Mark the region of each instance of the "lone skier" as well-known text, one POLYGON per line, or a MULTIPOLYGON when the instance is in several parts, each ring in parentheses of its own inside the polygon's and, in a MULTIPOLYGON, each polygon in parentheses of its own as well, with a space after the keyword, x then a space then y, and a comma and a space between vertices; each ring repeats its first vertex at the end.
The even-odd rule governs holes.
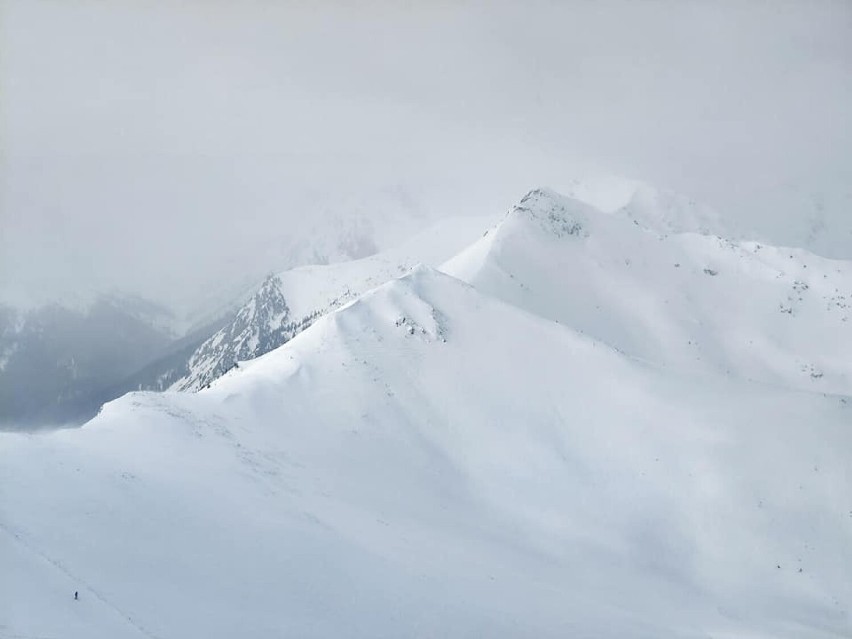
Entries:
POLYGON ((75 601, 78 600, 78 591, 75 591, 74 596, 75 601))

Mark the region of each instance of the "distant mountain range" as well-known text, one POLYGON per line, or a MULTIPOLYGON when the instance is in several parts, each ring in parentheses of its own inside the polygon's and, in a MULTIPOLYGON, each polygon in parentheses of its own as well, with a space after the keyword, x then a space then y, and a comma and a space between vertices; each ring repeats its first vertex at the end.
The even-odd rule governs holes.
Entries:
POLYGON ((8 307, 0 308, 0 424, 27 427, 68 424, 91 418, 103 401, 116 396, 104 391, 170 351, 174 337, 162 325, 167 316, 167 311, 133 298, 102 297, 86 310, 75 310, 56 305, 21 313, 8 307))

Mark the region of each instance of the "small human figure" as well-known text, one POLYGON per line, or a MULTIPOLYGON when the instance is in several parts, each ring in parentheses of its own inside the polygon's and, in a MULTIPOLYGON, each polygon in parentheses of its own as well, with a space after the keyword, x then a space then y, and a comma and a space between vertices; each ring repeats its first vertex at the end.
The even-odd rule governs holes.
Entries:
POLYGON ((75 601, 78 600, 78 591, 75 591, 74 596, 75 601))

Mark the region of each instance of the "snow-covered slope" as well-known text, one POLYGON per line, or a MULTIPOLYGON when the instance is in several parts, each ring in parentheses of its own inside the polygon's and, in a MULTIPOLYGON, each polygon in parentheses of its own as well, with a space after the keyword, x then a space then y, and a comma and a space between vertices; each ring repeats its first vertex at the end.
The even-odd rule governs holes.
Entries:
POLYGON ((821 258, 801 250, 771 247, 751 242, 735 243, 713 236, 690 233, 662 233, 618 214, 608 214, 544 188, 530 192, 494 230, 444 266, 443 270, 473 284, 480 290, 582 331, 633 356, 664 364, 676 370, 722 373, 796 389, 851 394, 852 385, 852 263, 821 258))
POLYGON ((444 219, 399 246, 359 260, 322 265, 300 267, 269 276, 253 295, 236 313, 233 320, 203 343, 191 356, 186 374, 172 385, 172 390, 198 390, 219 377, 239 362, 257 357, 281 345, 312 324, 317 318, 351 300, 361 293, 405 273, 419 263, 435 265, 441 263, 475 240, 495 219, 490 217, 471 216, 444 219))
MULTIPOLYGON (((432 637, 838 637, 850 634, 852 543, 848 460, 852 445, 852 405, 844 397, 798 392, 708 375, 698 378, 635 360, 567 327, 484 295, 450 277, 422 267, 326 316, 284 346, 229 373, 201 393, 131 394, 109 404, 83 429, 31 436, 0 434, 0 632, 10 636, 103 637, 432 637)), ((588 227, 547 218, 539 222, 576 240, 588 227)))

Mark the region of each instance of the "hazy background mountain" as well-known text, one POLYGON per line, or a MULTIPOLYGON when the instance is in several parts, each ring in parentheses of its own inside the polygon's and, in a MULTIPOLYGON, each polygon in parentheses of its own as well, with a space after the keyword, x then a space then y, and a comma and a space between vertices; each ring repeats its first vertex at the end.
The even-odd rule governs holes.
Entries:
MULTIPOLYGON (((277 259, 290 253, 291 236, 344 223, 355 213, 380 236, 387 217, 483 214, 506 209, 534 184, 546 184, 566 194, 577 175, 617 173, 692 196, 768 242, 806 246, 833 256, 851 255, 852 107, 852 6, 847 2, 637 2, 363 3, 350 7, 337 2, 56 3, 6 0, 0 4, 0 56, 2 167, 0 182, 0 298, 15 305, 49 302, 118 288, 167 305, 180 315, 208 302, 211 295, 229 299, 270 272, 293 266, 277 259)), ((343 252, 356 257, 370 248, 356 232, 343 252)))
POLYGON ((56 303, 30 308, 0 307, 0 427, 15 430, 78 425, 93 417, 102 404, 132 390, 165 390, 173 386, 195 390, 224 373, 238 361, 257 356, 280 345, 325 312, 365 290, 403 272, 422 260, 437 265, 480 234, 494 216, 454 218, 424 229, 430 220, 394 195, 388 200, 374 201, 375 207, 366 211, 357 207, 337 211, 281 236, 269 235, 264 250, 209 288, 190 295, 196 304, 179 315, 160 305, 135 296, 78 291, 71 303, 56 303), (328 279, 305 271, 285 278, 298 284, 283 297, 260 266, 271 263, 276 271, 290 271, 299 266, 316 265, 319 272, 332 274, 333 287, 327 291, 328 279), (301 315, 290 316, 288 303, 301 315), (356 264, 335 270, 333 264, 356 264), (319 290, 311 290, 312 283, 321 285, 319 290))
POLYGON ((403 8, 379 1, 359 5, 189 2, 180 4, 48 3, 8 0, 0 4, 0 140, 0 303, 11 306, 0 353, 21 376, 4 390, 7 414, 31 411, 59 420, 56 404, 93 406, 108 388, 124 388, 125 377, 155 388, 187 375, 189 343, 203 343, 251 297, 266 276, 304 265, 342 262, 386 251, 445 217, 492 215, 507 209, 535 183, 670 231, 695 230, 803 248, 832 257, 852 257, 852 6, 848 3, 584 3, 412 4, 403 8), (104 294, 117 291, 168 309, 156 321, 123 309, 112 326, 95 309, 104 294), (30 327, 14 338, 5 335, 29 315, 28 325, 57 333, 51 338, 30 327))
POLYGON ((53 305, 22 313, 4 307, 0 320, 0 426, 22 426, 63 425, 90 418, 103 400, 102 391, 165 353, 174 338, 168 329, 156 325, 164 311, 135 299, 101 298, 84 311, 53 305))

